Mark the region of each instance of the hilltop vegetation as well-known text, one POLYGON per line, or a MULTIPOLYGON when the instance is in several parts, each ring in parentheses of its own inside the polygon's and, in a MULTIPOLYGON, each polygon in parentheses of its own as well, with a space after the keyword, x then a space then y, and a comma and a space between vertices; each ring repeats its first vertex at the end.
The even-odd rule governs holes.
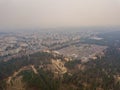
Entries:
POLYGON ((81 63, 79 60, 69 61, 65 63, 65 66, 67 69, 69 71, 63 74, 64 75, 60 74, 56 77, 54 73, 45 67, 49 67, 47 65, 51 64, 51 59, 54 58, 54 60, 61 59, 65 60, 64 59, 62 56, 58 55, 54 56, 53 54, 42 52, 36 53, 32 55, 29 56, 31 57, 29 60, 27 56, 24 56, 20 58, 13 59, 7 62, 1 62, 0 69, 1 69, 0 76, 1 82, 0 86, 1 90, 4 90, 5 86, 7 87, 5 83, 5 81, 7 77, 12 75, 13 73, 13 72, 17 71, 24 66, 33 65, 34 65, 36 69, 38 72, 38 74, 36 74, 31 70, 33 69, 28 69, 24 70, 17 75, 16 77, 21 76, 23 77, 21 81, 26 83, 26 86, 24 87, 26 90, 30 89, 28 90, 119 90, 120 88, 119 74, 120 74, 120 51, 116 48, 110 47, 106 50, 105 55, 105 56, 96 60, 90 60, 89 62, 85 63, 81 63), (79 64, 83 64, 86 68, 83 70, 78 69, 75 67, 79 64), (45 68, 39 68, 39 67, 41 64, 41 62, 44 67, 45 68))

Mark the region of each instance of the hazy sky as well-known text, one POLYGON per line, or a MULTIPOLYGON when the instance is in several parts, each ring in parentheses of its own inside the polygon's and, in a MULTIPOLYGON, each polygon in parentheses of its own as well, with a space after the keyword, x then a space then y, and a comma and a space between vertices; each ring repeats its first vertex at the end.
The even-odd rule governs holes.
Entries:
POLYGON ((91 26, 120 26, 120 0, 0 0, 0 28, 46 28, 65 27, 72 27, 91 26))

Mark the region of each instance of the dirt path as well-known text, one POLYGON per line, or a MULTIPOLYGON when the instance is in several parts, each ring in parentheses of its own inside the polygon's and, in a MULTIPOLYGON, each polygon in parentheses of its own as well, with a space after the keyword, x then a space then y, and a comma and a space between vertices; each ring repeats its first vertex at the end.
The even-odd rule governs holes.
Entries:
POLYGON ((27 85, 23 82, 22 81, 22 76, 19 76, 14 79, 16 80, 12 80, 12 84, 7 85, 7 86, 6 90, 25 90, 25 85, 27 85))
POLYGON ((38 73, 35 67, 33 66, 35 65, 31 65, 31 67, 34 73, 37 74, 38 74, 38 73))
POLYGON ((12 76, 8 77, 8 79, 6 83, 9 84, 10 84, 10 83, 12 79, 12 78, 16 77, 19 73, 27 68, 27 66, 26 66, 24 67, 23 67, 17 71, 14 72, 12 76))
POLYGON ((10 84, 10 83, 14 77, 16 77, 21 71, 31 68, 35 74, 38 74, 38 72, 34 66, 35 65, 28 65, 30 66, 25 66, 20 69, 19 70, 14 72, 12 76, 8 77, 8 79, 6 83, 9 84, 10 84))

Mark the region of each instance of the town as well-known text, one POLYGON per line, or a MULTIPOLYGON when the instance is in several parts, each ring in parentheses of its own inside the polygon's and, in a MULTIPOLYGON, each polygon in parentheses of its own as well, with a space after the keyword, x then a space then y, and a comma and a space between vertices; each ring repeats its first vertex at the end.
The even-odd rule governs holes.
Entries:
MULTIPOLYGON (((84 63, 84 61, 88 61, 89 58, 96 58, 96 55, 104 55, 103 51, 107 48, 107 46, 103 46, 92 44, 85 44, 81 42, 82 40, 86 38, 90 38, 95 39, 99 37, 95 36, 97 35, 97 32, 63 32, 65 33, 61 32, 57 31, 59 32, 31 32, 27 33, 23 32, 19 33, 1 33, 0 38, 0 59, 6 61, 14 57, 20 57, 24 55, 27 55, 32 54, 36 52, 42 51, 49 50, 57 51, 59 53, 69 57, 73 57, 75 58, 82 59, 84 63)), ((96 39, 98 40, 100 39, 96 39)))

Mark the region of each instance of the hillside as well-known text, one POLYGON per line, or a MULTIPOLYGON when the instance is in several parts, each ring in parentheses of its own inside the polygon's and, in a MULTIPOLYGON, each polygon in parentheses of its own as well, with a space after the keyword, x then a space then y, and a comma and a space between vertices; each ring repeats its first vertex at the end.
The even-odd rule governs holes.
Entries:
MULTIPOLYGON (((74 46, 74 48, 71 48, 70 46, 63 48, 68 50, 62 54, 57 51, 51 50, 47 50, 39 51, 34 53, 22 55, 21 57, 13 57, 9 60, 8 61, 2 60, 0 62, 0 90, 120 90, 120 49, 119 36, 110 40, 104 36, 101 35, 102 40, 100 41, 94 41, 93 43, 93 39, 88 39, 92 41, 90 41, 82 42, 85 44, 80 44, 81 47, 82 45, 82 51, 83 49, 87 58, 90 54, 98 52, 102 52, 103 54, 104 55, 98 54, 94 54, 94 58, 90 58, 85 62, 84 63, 82 58, 75 57, 67 55, 66 54, 70 54, 73 52, 69 52, 69 48, 74 49, 74 50, 80 46, 78 45, 74 46), (100 45, 101 41, 103 44, 103 41, 105 41, 104 45, 100 45), (108 47, 103 47, 103 46, 107 46, 108 47)), ((84 53, 80 52, 82 53, 78 55, 84 56, 84 53)), ((61 51, 62 53, 62 48, 61 51)), ((75 52, 77 51, 72 51, 75 52)))

